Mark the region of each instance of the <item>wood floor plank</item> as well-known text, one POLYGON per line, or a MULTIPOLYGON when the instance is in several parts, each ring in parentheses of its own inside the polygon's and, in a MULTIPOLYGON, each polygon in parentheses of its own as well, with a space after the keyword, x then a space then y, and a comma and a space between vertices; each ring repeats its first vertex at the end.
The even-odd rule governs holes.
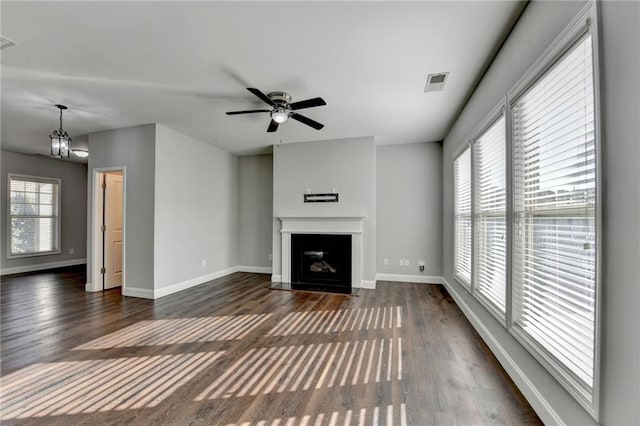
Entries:
POLYGON ((98 293, 84 292, 85 270, 79 266, 59 270, 2 277, 0 286, 1 376, 0 421, 4 424, 89 424, 316 425, 542 424, 442 286, 434 285, 380 282, 376 291, 362 290, 358 296, 270 290, 268 275, 237 273, 154 301, 120 296, 119 289, 98 293))

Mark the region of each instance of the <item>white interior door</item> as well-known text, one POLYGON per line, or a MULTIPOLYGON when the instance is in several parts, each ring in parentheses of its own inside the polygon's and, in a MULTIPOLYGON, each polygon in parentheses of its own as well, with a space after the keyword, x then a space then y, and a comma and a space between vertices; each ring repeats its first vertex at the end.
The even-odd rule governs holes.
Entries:
POLYGON ((117 287, 122 285, 123 247, 123 174, 107 173, 105 181, 106 185, 105 190, 105 224, 105 266, 105 289, 117 287))

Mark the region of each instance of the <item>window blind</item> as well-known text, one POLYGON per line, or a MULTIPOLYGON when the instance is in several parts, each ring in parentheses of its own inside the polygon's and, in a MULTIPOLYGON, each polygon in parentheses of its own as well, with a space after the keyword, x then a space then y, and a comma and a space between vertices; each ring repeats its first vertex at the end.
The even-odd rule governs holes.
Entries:
POLYGON ((454 255, 454 272, 457 278, 467 285, 471 285, 471 263, 472 241, 472 223, 471 172, 471 151, 468 147, 454 162, 454 184, 455 192, 454 196, 455 224, 454 255))
POLYGON ((596 256, 596 151, 594 125, 594 85, 591 35, 586 34, 562 56, 512 105, 514 157, 514 247, 513 258, 514 328, 559 370, 562 376, 578 386, 590 398, 594 383, 596 256))
POLYGON ((503 114, 494 123, 477 138, 474 144, 474 220, 475 224, 474 245, 474 292, 486 301, 504 317, 506 306, 506 157, 505 119, 503 114))
POLYGON ((52 252, 58 250, 58 200, 59 186, 57 181, 51 180, 44 180, 9 176, 9 187, 10 233, 11 237, 10 248, 10 255, 15 256, 52 252))

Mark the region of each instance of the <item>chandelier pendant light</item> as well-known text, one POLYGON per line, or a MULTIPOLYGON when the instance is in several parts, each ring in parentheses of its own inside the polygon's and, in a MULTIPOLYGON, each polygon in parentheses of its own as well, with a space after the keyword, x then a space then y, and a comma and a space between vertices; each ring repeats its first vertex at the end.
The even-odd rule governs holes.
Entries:
POLYGON ((71 149, 71 141, 72 141, 67 132, 63 130, 62 125, 62 112, 68 108, 63 105, 58 104, 54 105, 60 110, 60 125, 59 129, 54 130, 50 136, 51 142, 51 156, 57 158, 69 158, 71 149))

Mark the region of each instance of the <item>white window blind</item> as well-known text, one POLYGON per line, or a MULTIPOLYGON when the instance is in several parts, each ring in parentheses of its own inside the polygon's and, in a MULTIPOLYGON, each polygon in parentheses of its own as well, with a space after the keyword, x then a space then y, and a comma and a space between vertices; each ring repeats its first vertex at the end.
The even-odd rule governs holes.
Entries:
POLYGON ((475 223, 474 246, 474 292, 487 302, 504 318, 506 306, 506 189, 506 159, 505 120, 503 114, 494 123, 477 138, 474 147, 474 217, 475 223))
POLYGON ((596 260, 596 152, 594 125, 594 85, 591 35, 587 34, 578 41, 513 104, 514 188, 513 316, 515 329, 551 366, 566 381, 590 399, 594 383, 596 260))
POLYGON ((9 175, 9 180, 10 248, 9 252, 10 256, 20 256, 38 254, 44 254, 58 251, 58 229, 59 181, 53 180, 9 175))
POLYGON ((472 241, 472 221, 471 174, 471 151, 468 147, 454 162, 454 205, 455 213, 454 272, 457 278, 467 285, 471 285, 471 263, 472 241))

